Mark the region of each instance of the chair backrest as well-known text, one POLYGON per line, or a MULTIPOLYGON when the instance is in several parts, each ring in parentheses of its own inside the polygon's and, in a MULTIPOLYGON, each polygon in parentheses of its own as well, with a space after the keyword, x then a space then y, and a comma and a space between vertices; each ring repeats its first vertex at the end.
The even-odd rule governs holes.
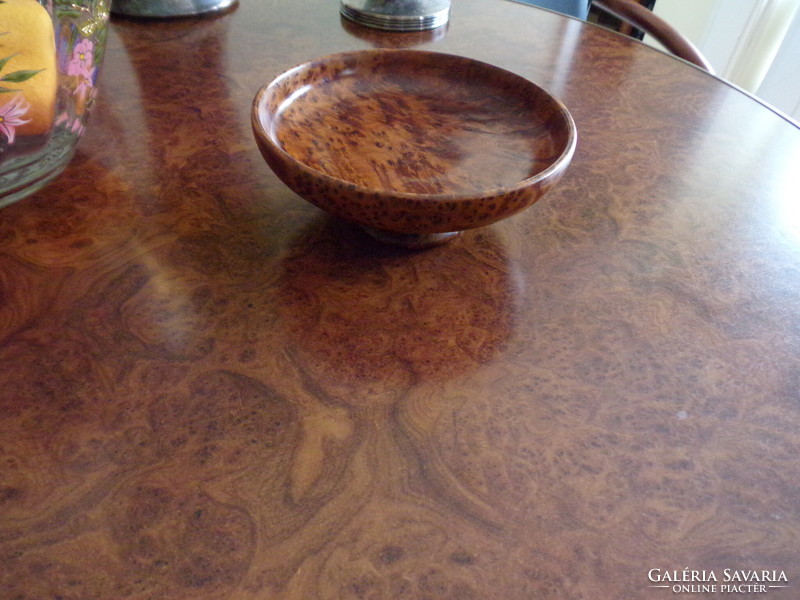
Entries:
POLYGON ((675 55, 713 73, 713 68, 704 56, 689 40, 663 19, 642 5, 632 0, 592 0, 593 6, 601 9, 632 25, 650 35, 660 43, 669 51, 675 55))

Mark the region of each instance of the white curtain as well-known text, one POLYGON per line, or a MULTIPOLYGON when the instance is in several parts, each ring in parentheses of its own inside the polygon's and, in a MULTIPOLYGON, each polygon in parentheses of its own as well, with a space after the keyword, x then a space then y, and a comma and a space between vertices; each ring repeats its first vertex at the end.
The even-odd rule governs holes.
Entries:
POLYGON ((786 113, 800 123, 800 10, 798 10, 786 36, 771 66, 756 92, 759 97, 786 113))
POLYGON ((721 74, 727 79, 747 90, 756 93, 764 81, 786 41, 800 4, 800 0, 759 0, 753 8, 745 29, 742 33, 727 66, 721 74))
POLYGON ((800 122, 800 6, 800 0, 656 0, 655 12, 668 21, 700 49, 720 76, 756 95, 800 122))

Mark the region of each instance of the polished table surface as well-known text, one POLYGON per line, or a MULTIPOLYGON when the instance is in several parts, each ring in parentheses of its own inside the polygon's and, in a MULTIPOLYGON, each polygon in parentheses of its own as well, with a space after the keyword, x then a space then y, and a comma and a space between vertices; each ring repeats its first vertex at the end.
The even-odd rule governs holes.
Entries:
POLYGON ((56 183, 0 212, 0 599, 155 599, 606 599, 716 596, 708 586, 743 585, 733 597, 798 598, 800 580, 800 128, 709 74, 623 37, 535 8, 501 0, 455 0, 449 28, 434 34, 381 34, 342 22, 334 0, 243 0, 235 10, 215 18, 151 22, 114 20, 95 112, 75 159, 56 183), (569 106, 580 134, 576 155, 563 181, 537 204, 516 216, 428 251, 412 252, 383 247, 350 225, 333 220, 286 189, 261 160, 250 131, 250 103, 258 87, 294 64, 328 53, 376 46, 411 47, 460 54, 502 66, 537 82, 569 106))

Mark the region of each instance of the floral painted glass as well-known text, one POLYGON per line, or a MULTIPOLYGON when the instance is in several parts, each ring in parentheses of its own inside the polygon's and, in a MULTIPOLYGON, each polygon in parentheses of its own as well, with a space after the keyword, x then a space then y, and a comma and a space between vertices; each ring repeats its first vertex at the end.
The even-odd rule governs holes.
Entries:
POLYGON ((86 121, 95 98, 98 73, 104 54, 110 0, 0 0, 0 207, 20 199, 40 188, 59 174, 72 158, 77 143, 86 128, 86 121))

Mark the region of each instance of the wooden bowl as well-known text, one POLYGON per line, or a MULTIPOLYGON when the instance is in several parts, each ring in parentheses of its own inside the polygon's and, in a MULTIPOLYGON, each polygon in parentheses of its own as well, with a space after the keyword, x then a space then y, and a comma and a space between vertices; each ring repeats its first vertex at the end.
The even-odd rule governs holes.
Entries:
POLYGON ((294 67, 257 91, 252 110, 252 123, 256 141, 268 165, 292 191, 327 212, 360 225, 380 240, 413 248, 443 243, 462 230, 485 226, 528 208, 561 178, 573 155, 577 136, 573 119, 565 107, 537 85, 513 73, 465 57, 415 50, 376 49, 330 55, 294 67))

